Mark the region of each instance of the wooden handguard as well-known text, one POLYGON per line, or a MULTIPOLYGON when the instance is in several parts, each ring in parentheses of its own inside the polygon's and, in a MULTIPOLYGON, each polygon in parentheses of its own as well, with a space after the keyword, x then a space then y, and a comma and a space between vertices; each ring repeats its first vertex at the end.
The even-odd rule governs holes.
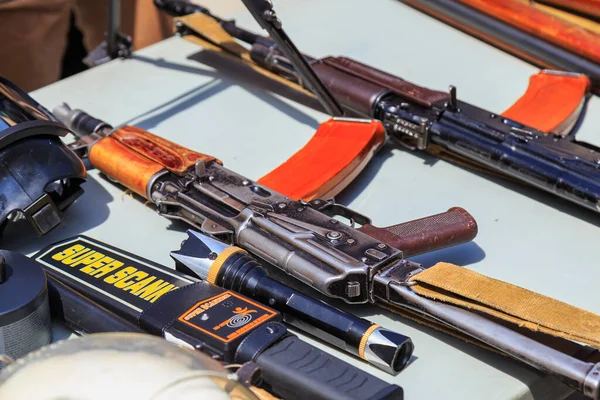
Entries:
MULTIPOLYGON (((437 91, 416 85, 411 82, 406 81, 394 75, 346 57, 327 57, 319 61, 324 64, 348 74, 382 87, 425 107, 432 107, 433 104, 449 98, 449 93, 437 91)), ((325 71, 322 77, 316 64, 315 68, 320 78, 330 82, 329 86, 335 86, 335 76, 329 76, 325 71)), ((342 84, 347 82, 339 82, 338 85, 342 84)), ((357 90, 352 87, 351 90, 357 90)))
POLYGON ((572 52, 600 64, 600 35, 596 34, 564 20, 553 16, 521 2, 516 0, 459 0, 459 2, 535 36, 564 48, 572 52))
POLYGON ((148 183, 154 175, 164 169, 168 170, 178 175, 182 175, 199 160, 206 162, 221 162, 213 157, 195 152, 138 128, 130 126, 126 126, 118 129, 108 137, 102 139, 92 146, 89 153, 89 159, 92 165, 108 176, 134 192, 146 198, 147 188, 148 183))
POLYGON ((177 175, 183 175, 198 161, 203 161, 207 163, 214 161, 222 163, 214 157, 193 151, 136 127, 130 126, 125 126, 110 134, 113 138, 134 151, 156 162, 177 175))
POLYGON ((265 176, 258 180, 259 183, 295 200, 302 199, 308 201, 314 198, 326 198, 333 197, 346 187, 362 170, 370 160, 378 149, 383 145, 385 138, 385 130, 381 122, 368 120, 357 120, 331 119, 321 124, 315 134, 308 143, 285 162, 265 176))
POLYGON ((163 169, 163 166, 133 151, 110 136, 102 139, 93 145, 89 153, 89 160, 92 165, 112 179, 141 196, 146 197, 147 184, 154 175, 163 169))
POLYGON ((478 228, 475 219, 464 209, 457 207, 453 207, 446 212, 392 226, 381 228, 368 224, 358 228, 364 233, 402 251, 404 257, 408 257, 438 250, 471 241, 477 234, 478 228))
POLYGON ((505 117, 547 133, 551 132, 564 135, 568 134, 579 117, 585 103, 586 96, 591 86, 589 78, 582 74, 572 74, 545 70, 535 75, 531 76, 527 90, 513 105, 502 114, 505 117))

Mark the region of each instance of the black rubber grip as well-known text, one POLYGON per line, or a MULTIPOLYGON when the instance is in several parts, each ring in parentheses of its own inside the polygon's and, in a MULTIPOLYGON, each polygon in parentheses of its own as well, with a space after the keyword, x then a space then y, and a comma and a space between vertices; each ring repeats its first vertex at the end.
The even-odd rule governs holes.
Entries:
POLYGON ((273 392, 287 400, 301 399, 322 400, 340 400, 357 399, 364 400, 403 399, 403 390, 398 386, 389 384, 373 376, 362 370, 332 356, 325 352, 301 340, 295 336, 287 336, 260 354, 254 361, 261 367, 264 380, 270 383, 273 392))
POLYGON ((132 323, 120 317, 96 303, 80 293, 47 275, 47 278, 51 312, 52 317, 62 322, 68 327, 79 334, 85 334, 105 332, 126 332, 143 333, 145 332, 132 323))

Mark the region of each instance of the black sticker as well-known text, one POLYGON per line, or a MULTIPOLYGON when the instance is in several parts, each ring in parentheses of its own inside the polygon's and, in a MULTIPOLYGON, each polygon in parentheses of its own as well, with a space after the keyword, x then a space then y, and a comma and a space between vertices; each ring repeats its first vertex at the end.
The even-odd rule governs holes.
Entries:
POLYGON ((140 258, 119 249, 86 237, 77 237, 52 246, 38 254, 34 259, 44 266, 68 279, 76 281, 139 312, 168 292, 196 282, 171 272, 167 268, 140 258))
POLYGON ((197 303, 177 319, 182 322, 211 336, 225 342, 229 342, 249 332, 258 326, 276 316, 277 312, 230 291, 227 291, 220 294, 197 303))

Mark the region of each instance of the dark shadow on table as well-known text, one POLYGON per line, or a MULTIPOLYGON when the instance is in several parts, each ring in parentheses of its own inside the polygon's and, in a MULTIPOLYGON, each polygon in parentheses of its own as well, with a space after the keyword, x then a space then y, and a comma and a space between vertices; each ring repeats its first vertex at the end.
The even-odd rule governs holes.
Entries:
POLYGON ((358 176, 354 179, 350 185, 346 187, 343 191, 336 196, 337 201, 343 204, 348 204, 357 198, 375 178, 379 171, 383 166, 387 160, 393 156, 392 152, 393 148, 390 143, 386 143, 364 168, 358 176))
MULTIPOLYGON (((197 104, 213 96, 226 89, 229 85, 225 82, 216 79, 196 87, 142 114, 137 116, 126 122, 126 124, 132 124, 142 129, 150 131, 154 128, 161 122, 175 115, 180 113, 197 104)), ((196 125, 198 129, 202 129, 202 122, 198 121, 196 125)))
MULTIPOLYGON (((557 211, 564 213, 594 225, 600 228, 600 218, 597 212, 591 210, 543 190, 509 178, 502 178, 498 176, 494 176, 459 165, 453 164, 459 168, 486 179, 511 191, 530 198, 553 208, 557 211)), ((425 165, 430 165, 433 169, 438 162, 445 162, 445 161, 425 153, 413 153, 412 155, 422 158, 425 165)))
MULTIPOLYGON (((299 122, 316 129, 321 123, 296 107, 275 96, 271 90, 266 90, 261 87, 257 88, 245 80, 250 78, 251 82, 262 77, 265 82, 270 81, 252 70, 246 71, 235 71, 231 73, 224 73, 221 69, 226 67, 219 65, 216 72, 200 68, 195 68, 167 61, 163 59, 154 59, 135 54, 131 57, 138 61, 149 63, 157 66, 214 78, 214 81, 198 86, 175 98, 171 99, 152 109, 125 122, 127 124, 134 122, 139 127, 149 130, 162 121, 195 105, 207 99, 232 86, 239 86, 262 101, 299 122)), ((205 59, 210 60, 214 58, 218 60, 223 58, 209 52, 203 51, 187 57, 193 60, 203 63, 205 59)), ((230 109, 231 118, 235 118, 236 110, 230 109)), ((239 64, 229 61, 229 64, 234 66, 239 64)), ((201 120, 197 126, 202 126, 201 120)), ((275 125, 272 129, 278 129, 275 125)), ((194 82, 190 78, 190 83, 194 82)))
POLYGON ((441 262, 445 262, 463 266, 474 264, 485 259, 486 253, 476 242, 472 241, 467 243, 412 257, 410 257, 410 261, 413 261, 423 265, 425 267, 429 267, 441 262))
POLYGON ((318 110, 319 111, 325 112, 316 98, 308 95, 287 85, 272 79, 260 73, 246 65, 228 58, 209 50, 203 50, 186 57, 190 60, 195 61, 215 69, 219 76, 225 75, 237 83, 246 86, 252 86, 263 91, 268 91, 282 96, 293 101, 318 110))
POLYGON ((7 250, 16 251, 26 254, 32 253, 49 245, 69 237, 78 235, 104 223, 109 218, 109 211, 108 204, 115 200, 96 179, 88 175, 88 179, 83 185, 84 193, 63 213, 63 221, 55 228, 46 235, 38 237, 26 221, 22 220, 7 226, 0 241, 0 248, 7 250))
MULTIPOLYGON (((531 198, 541 203, 548 205, 558 211, 580 219, 600 227, 600 218, 597 213, 564 199, 546 192, 542 190, 516 181, 493 176, 462 166, 457 167, 502 186, 509 190, 531 198)), ((348 204, 364 191, 371 181, 374 180, 379 170, 387 160, 393 155, 391 150, 395 148, 394 142, 388 142, 371 161, 357 178, 343 191, 335 198, 344 204, 348 204)), ((410 152, 410 156, 418 157, 423 160, 423 164, 430 166, 430 168, 435 168, 439 162, 444 163, 445 161, 424 152, 410 152)), ((399 172, 399 185, 403 176, 399 172)), ((432 210, 432 212, 439 212, 439 210, 432 210)), ((415 216, 416 219, 422 216, 415 216)))

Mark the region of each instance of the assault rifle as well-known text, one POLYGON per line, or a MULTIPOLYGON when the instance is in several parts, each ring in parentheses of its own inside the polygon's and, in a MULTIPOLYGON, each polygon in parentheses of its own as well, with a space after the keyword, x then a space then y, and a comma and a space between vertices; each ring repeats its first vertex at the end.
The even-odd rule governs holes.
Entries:
POLYGON ((329 297, 341 299, 351 304, 378 303, 385 307, 396 307, 440 323, 543 371, 556 375, 568 384, 600 400, 600 365, 582 361, 545 345, 478 313, 426 298, 414 292, 411 278, 423 273, 421 266, 403 258, 408 256, 468 241, 475 236, 477 228, 475 221, 465 210, 455 208, 444 213, 384 229, 373 227, 368 218, 329 200, 315 199, 309 202, 289 198, 226 168, 216 158, 187 149, 135 127, 126 126, 115 129, 79 110, 72 110, 64 105, 55 110, 56 115, 76 133, 80 152, 84 146, 90 163, 112 179, 155 204, 161 216, 184 222, 205 234, 242 248, 329 297), (338 217, 350 220, 350 224, 344 223, 338 217))
MULTIPOLYGON (((382 121, 390 138, 400 145, 410 150, 426 151, 444 158, 507 177, 511 177, 596 211, 600 210, 600 148, 577 141, 574 135, 569 133, 584 105, 585 95, 589 87, 589 80, 583 75, 546 71, 532 77, 529 89, 521 99, 501 116, 458 100, 456 88, 452 87, 445 93, 420 87, 390 74, 345 57, 328 57, 320 59, 305 56, 317 75, 340 103, 348 115, 369 117, 382 121)), ((155 0, 155 4, 172 15, 192 14, 178 19, 176 25, 180 34, 210 50, 218 51, 274 79, 285 78, 292 87, 301 89, 303 82, 293 62, 283 53, 272 38, 260 36, 241 28, 234 23, 214 16, 205 8, 179 0, 155 0), (251 45, 249 52, 235 40, 251 45)))

